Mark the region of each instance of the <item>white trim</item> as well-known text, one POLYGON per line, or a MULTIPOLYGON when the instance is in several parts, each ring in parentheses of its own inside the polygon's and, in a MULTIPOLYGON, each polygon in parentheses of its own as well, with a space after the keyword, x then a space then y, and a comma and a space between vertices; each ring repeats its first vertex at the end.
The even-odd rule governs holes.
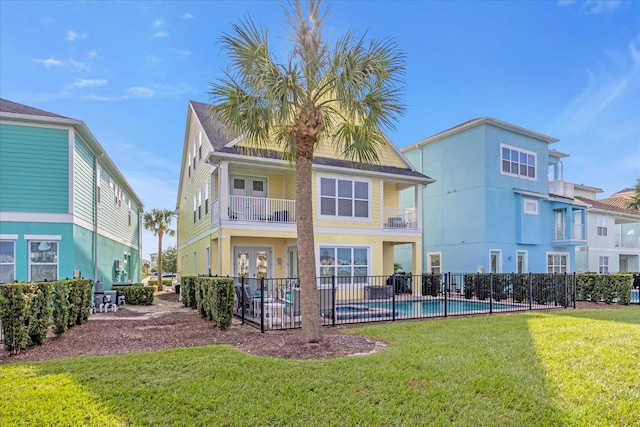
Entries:
POLYGON ((395 237, 414 237, 422 235, 422 229, 417 229, 413 230, 407 229, 388 229, 374 228, 368 229, 349 227, 342 228, 337 224, 334 226, 318 226, 314 227, 314 233, 332 234, 336 234, 338 233, 342 235, 348 234, 377 236, 386 238, 395 237))
POLYGON ((551 255, 566 256, 567 260, 566 268, 566 272, 568 273, 572 271, 571 269, 570 254, 569 252, 556 252, 552 251, 550 252, 546 252, 545 259, 545 265, 548 273, 549 264, 548 263, 548 256, 551 255))
POLYGON ((4 283, 9 283, 15 281, 16 279, 16 244, 17 236, 16 234, 14 239, 5 239, 4 236, 14 236, 14 235, 0 235, 0 242, 4 242, 11 243, 13 248, 13 262, 0 262, 0 265, 6 266, 8 265, 12 265, 13 269, 12 276, 10 281, 4 283))
POLYGON ((0 234, 0 240, 17 240, 19 236, 17 235, 19 234, 0 234))
MULTIPOLYGON (((537 181, 538 177, 538 153, 524 149, 506 144, 501 142, 499 152, 499 167, 501 175, 504 175, 516 178, 526 179, 532 181, 537 181), (534 176, 530 177, 528 174, 528 161, 526 165, 527 169, 527 175, 523 175, 518 172, 517 174, 511 172, 511 163, 514 163, 511 159, 509 160, 510 166, 510 171, 506 173, 503 169, 503 150, 505 148, 511 151, 515 151, 519 153, 517 162, 519 166, 523 164, 520 161, 520 153, 523 153, 527 155, 532 155, 534 158, 534 176)), ((520 169, 520 166, 517 168, 520 169)))
MULTIPOLYGON (((316 179, 316 200, 317 212, 316 217, 321 220, 330 220, 344 222, 364 222, 369 223, 373 222, 373 216, 372 212, 373 208, 373 189, 372 180, 368 178, 360 179, 357 177, 335 174, 317 174, 316 179), (323 215, 321 212, 321 201, 322 197, 321 184, 323 178, 328 179, 332 179, 336 181, 336 194, 334 198, 336 202, 335 207, 336 215, 323 215), (353 192, 351 198, 353 210, 352 216, 342 216, 338 214, 339 209, 338 202, 339 197, 338 192, 338 181, 351 181, 353 192), (354 202, 356 201, 354 184, 357 182, 367 183, 367 200, 368 208, 367 217, 359 217, 355 216, 355 209, 354 202)), ((356 199, 361 201, 363 199, 356 199)))
POLYGON ((442 274, 443 270, 443 261, 442 252, 427 252, 426 255, 426 260, 427 268, 426 273, 431 273, 433 267, 431 264, 431 256, 434 255, 438 255, 440 260, 440 266, 438 267, 441 271, 437 274, 442 274))
POLYGON ((61 241, 63 236, 59 235, 37 235, 25 234, 24 237, 25 240, 29 240, 52 241, 61 241))
POLYGON ((74 213, 74 205, 75 193, 74 195, 75 187, 74 188, 75 180, 75 128, 71 127, 68 132, 68 155, 69 159, 68 172, 68 213, 74 213))
MULTIPOLYGON (((367 249, 367 277, 371 276, 373 269, 373 244, 365 243, 360 244, 356 243, 340 243, 320 242, 322 243, 316 243, 315 253, 316 251, 316 275, 319 279, 321 276, 321 267, 330 268, 336 268, 336 264, 332 264, 331 266, 322 266, 320 262, 322 255, 320 251, 320 247, 347 248, 351 249, 353 254, 353 249, 367 249)), ((369 285, 369 283, 352 283, 346 286, 352 287, 358 285, 363 285, 361 286, 369 285)), ((348 266, 352 271, 351 279, 353 279, 353 269, 357 267, 364 267, 353 264, 348 266)), ((337 288, 342 288, 342 285, 337 285, 337 288)))
POLYGON ((502 273, 503 265, 502 258, 502 250, 500 249, 489 249, 489 272, 492 273, 491 268, 491 257, 494 252, 498 253, 498 260, 497 271, 494 273, 502 273))
POLYGON ((525 270, 521 273, 527 273, 529 272, 528 259, 528 251, 526 250, 516 250, 516 270, 517 272, 518 258, 519 253, 524 255, 523 260, 523 270, 525 270))
POLYGON ((539 213, 539 200, 523 197, 523 213, 525 214, 534 215, 538 215, 539 213))
POLYGON ((73 215, 69 213, 61 214, 49 214, 26 212, 0 212, 0 216, 3 222, 33 222, 56 223, 71 223, 73 220, 73 215))
MULTIPOLYGON (((205 238, 210 236, 212 234, 212 230, 208 229, 195 236, 190 239, 189 239, 177 247, 180 251, 195 243, 205 238)), ((225 237, 229 238, 229 235, 225 237)), ((261 229, 264 230, 264 228, 261 229)))

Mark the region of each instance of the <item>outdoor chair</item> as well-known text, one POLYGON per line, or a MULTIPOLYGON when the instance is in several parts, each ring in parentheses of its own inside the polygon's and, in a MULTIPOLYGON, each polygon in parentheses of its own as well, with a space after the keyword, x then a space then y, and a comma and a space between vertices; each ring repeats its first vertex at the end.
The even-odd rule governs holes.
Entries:
POLYGON ((255 297, 250 296, 247 290, 246 286, 237 285, 235 286, 237 301, 238 299, 237 306, 237 312, 241 309, 244 311, 249 311, 251 315, 255 314, 253 310, 254 303, 255 297), (244 295, 244 307, 242 306, 243 300, 244 295))
POLYGON ((285 305, 283 310, 286 315, 290 317, 292 327, 295 326, 296 317, 301 317, 300 291, 300 288, 292 288, 287 294, 285 298, 285 305))

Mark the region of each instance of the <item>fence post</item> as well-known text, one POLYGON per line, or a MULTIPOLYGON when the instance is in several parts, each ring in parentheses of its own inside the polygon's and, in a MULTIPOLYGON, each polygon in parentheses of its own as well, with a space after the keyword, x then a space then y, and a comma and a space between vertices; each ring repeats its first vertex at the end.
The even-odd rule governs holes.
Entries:
POLYGON ((332 302, 331 300, 332 314, 332 326, 336 326, 336 318, 337 316, 335 302, 335 292, 336 290, 335 275, 332 275, 332 284, 331 282, 332 290, 331 294, 332 302))
MULTIPOLYGON (((393 285, 392 294, 392 321, 396 321, 396 275, 395 272, 392 276, 393 280, 392 281, 393 285)), ((382 277, 382 280, 384 280, 384 277, 382 277)))
POLYGON ((444 275, 445 282, 444 284, 445 288, 444 297, 444 317, 448 317, 448 310, 447 295, 449 290, 450 276, 451 272, 449 272, 444 275))
POLYGON ((492 314, 493 304, 493 272, 489 273, 489 314, 492 314))
POLYGON ((245 286, 244 281, 245 277, 241 275, 241 318, 242 324, 245 324, 245 297, 244 299, 245 293, 245 286))
POLYGON ((558 300, 557 295, 558 297, 557 286, 557 274, 555 271, 553 274, 553 286, 554 306, 558 306, 558 300))
POLYGON ((574 310, 576 308, 577 290, 577 279, 576 274, 577 273, 573 272, 573 288, 572 292, 573 306, 574 310))
POLYGON ((261 333, 265 333, 264 322, 264 277, 261 277, 260 280, 260 325, 261 333))
POLYGON ((568 308, 569 304, 569 300, 567 299, 569 298, 568 291, 567 278, 567 274, 565 271, 564 276, 564 308, 568 308))
POLYGON ((532 309, 532 274, 530 271, 529 275, 528 286, 529 308, 530 312, 532 309))

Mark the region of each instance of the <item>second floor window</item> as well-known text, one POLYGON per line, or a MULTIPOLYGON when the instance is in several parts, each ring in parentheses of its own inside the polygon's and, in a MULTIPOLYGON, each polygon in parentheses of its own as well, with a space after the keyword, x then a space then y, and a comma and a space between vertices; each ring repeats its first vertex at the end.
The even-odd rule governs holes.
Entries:
POLYGON ((501 173, 504 174, 530 179, 536 179, 536 154, 513 147, 502 145, 501 148, 501 173))
POLYGON ((331 216, 361 218, 369 218, 369 182, 329 178, 321 178, 320 185, 320 214, 323 216, 331 216))
POLYGON ((603 236, 603 237, 608 235, 607 224, 607 218, 604 216, 598 216, 597 219, 597 235, 599 236, 603 236))

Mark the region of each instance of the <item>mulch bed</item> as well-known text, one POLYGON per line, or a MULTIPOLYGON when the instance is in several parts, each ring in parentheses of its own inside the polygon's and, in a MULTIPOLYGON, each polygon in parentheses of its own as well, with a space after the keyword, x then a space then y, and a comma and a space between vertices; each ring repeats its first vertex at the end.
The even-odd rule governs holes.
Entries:
MULTIPOLYGON (((323 342, 315 344, 304 343, 299 330, 273 331, 262 333, 251 326, 234 323, 230 329, 222 331, 214 327, 213 323, 201 318, 195 310, 189 311, 171 312, 150 320, 131 320, 142 315, 125 308, 110 314, 111 320, 90 320, 81 325, 75 326, 60 336, 50 336, 43 345, 31 347, 16 355, 0 350, 0 364, 28 361, 38 361, 63 358, 121 354, 139 352, 148 352, 164 349, 221 344, 230 344, 248 353, 257 355, 291 359, 325 359, 372 353, 387 345, 367 337, 342 333, 348 326, 323 328, 323 342)), ((617 304, 578 302, 577 308, 584 309, 600 308, 604 309, 623 308, 617 304)), ((156 294, 159 300, 177 302, 177 295, 172 293, 156 294)))

